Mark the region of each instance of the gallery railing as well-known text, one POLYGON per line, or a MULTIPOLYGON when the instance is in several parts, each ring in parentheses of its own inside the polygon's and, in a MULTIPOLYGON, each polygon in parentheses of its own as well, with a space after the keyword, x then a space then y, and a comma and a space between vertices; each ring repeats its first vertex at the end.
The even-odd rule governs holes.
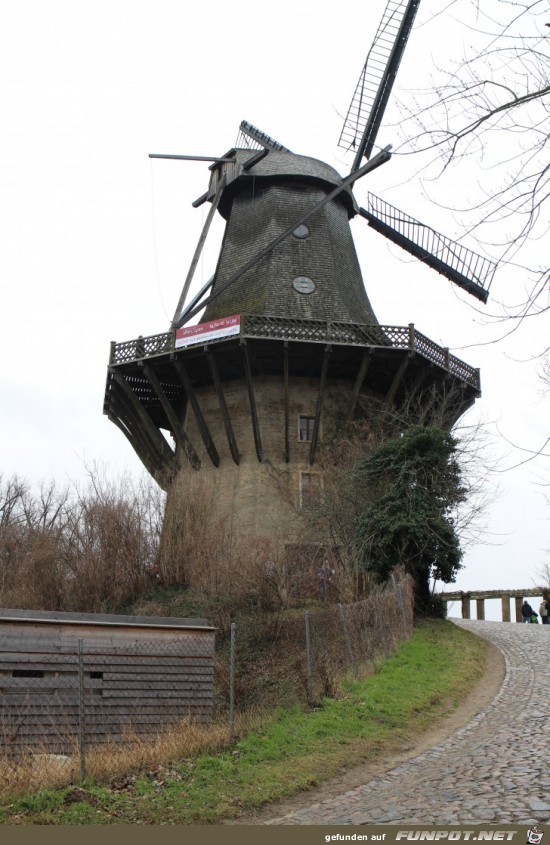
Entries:
MULTIPOLYGON (((477 389, 480 385, 479 371, 449 353, 448 349, 439 346, 417 330, 412 323, 407 326, 383 326, 375 324, 357 324, 341 322, 329 322, 250 315, 241 315, 240 337, 283 340, 340 345, 350 345, 374 348, 389 348, 407 350, 418 354, 445 369, 451 374, 477 389)), ((175 351, 175 330, 164 333, 111 344, 110 365, 115 366, 170 353, 175 351)), ((214 340, 200 341, 201 345, 221 342, 224 338, 214 340)))

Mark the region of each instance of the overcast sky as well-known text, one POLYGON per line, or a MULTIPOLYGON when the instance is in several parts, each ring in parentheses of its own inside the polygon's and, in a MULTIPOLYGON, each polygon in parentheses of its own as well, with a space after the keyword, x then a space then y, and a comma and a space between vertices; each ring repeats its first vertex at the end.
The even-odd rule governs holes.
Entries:
MULTIPOLYGON (((384 0, 340 0, 332 5, 283 1, 265 6, 245 0, 224 3, 208 0, 195 4, 157 0, 3 0, 0 12, 0 94, 1 278, 0 471, 33 479, 80 479, 88 462, 103 462, 112 473, 139 472, 141 465, 124 436, 101 413, 110 341, 167 331, 207 210, 190 205, 207 188, 207 164, 149 160, 148 152, 223 155, 236 141, 239 121, 246 118, 294 151, 325 160, 346 175, 352 159, 336 146, 343 118, 384 5, 384 0)), ((505 330, 489 318, 522 282, 513 271, 504 271, 494 280, 492 305, 485 308, 432 271, 417 264, 368 228, 364 220, 354 219, 352 227, 369 295, 381 323, 403 325, 413 322, 419 330, 481 370, 483 396, 465 422, 484 421, 493 436, 491 450, 503 470, 526 458, 502 438, 537 450, 548 432, 549 406, 534 357, 542 347, 549 326, 533 321, 495 345, 505 330)), ((490 507, 485 541, 468 550, 458 588, 521 587, 532 584, 543 561, 549 560, 548 507, 540 481, 550 478, 548 457, 498 475, 501 496, 490 507)), ((400 71, 398 96, 405 102, 416 86, 427 85, 432 68, 461 48, 457 24, 436 0, 424 0, 400 71)), ((369 189, 453 237, 461 232, 454 216, 427 199, 440 185, 421 182, 416 161, 398 155, 355 187, 361 205, 369 189)), ((473 195, 481 175, 471 166, 447 174, 447 199, 467 189, 473 195)), ((195 289, 213 275, 222 222, 218 223, 196 272, 195 289)), ((377 137, 380 146, 395 142, 391 125, 399 116, 389 111, 388 128, 377 137)))

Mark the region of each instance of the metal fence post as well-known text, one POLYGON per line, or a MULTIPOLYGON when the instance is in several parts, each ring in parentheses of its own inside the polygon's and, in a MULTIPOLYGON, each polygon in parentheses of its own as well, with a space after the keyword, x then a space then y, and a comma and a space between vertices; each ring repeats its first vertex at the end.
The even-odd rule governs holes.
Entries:
POLYGON ((358 668, 354 656, 347 626, 344 615, 342 604, 338 604, 340 618, 344 634, 348 655, 355 679, 358 677, 358 668))
POLYGON ((78 638, 78 725, 79 733, 78 738, 79 746, 80 768, 80 776, 82 782, 86 777, 85 752, 85 698, 84 677, 83 654, 83 640, 78 638))
POLYGON ((306 663, 307 669, 306 690, 307 702, 310 707, 313 701, 312 690, 312 675, 311 652, 310 630, 309 617, 309 612, 305 611, 304 615, 305 627, 306 653, 306 663))
POLYGON ((236 623, 232 621, 231 626, 230 653, 230 725, 230 743, 233 744, 234 740, 235 718, 235 697, 234 693, 235 677, 235 650, 236 628, 236 623))

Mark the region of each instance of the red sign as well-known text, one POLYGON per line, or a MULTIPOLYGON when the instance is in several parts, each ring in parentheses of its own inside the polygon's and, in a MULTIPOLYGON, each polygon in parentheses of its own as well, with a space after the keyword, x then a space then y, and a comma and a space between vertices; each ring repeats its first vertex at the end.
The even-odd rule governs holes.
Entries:
POLYGON ((210 321, 193 326, 177 329, 176 334, 175 347, 178 348, 200 343, 204 343, 212 340, 239 334, 240 330, 240 315, 238 315, 210 321))

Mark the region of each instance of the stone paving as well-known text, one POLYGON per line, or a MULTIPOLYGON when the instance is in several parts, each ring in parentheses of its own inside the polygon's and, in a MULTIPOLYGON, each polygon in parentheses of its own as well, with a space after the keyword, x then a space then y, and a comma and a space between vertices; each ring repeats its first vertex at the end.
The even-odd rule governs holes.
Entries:
POLYGON ((504 823, 529 824, 550 821, 550 626, 455 619, 455 623, 487 639, 502 651, 506 664, 506 672, 501 688, 493 700, 466 725, 440 744, 363 785, 340 795, 267 822, 278 825, 351 825, 397 823, 451 825, 504 823))

